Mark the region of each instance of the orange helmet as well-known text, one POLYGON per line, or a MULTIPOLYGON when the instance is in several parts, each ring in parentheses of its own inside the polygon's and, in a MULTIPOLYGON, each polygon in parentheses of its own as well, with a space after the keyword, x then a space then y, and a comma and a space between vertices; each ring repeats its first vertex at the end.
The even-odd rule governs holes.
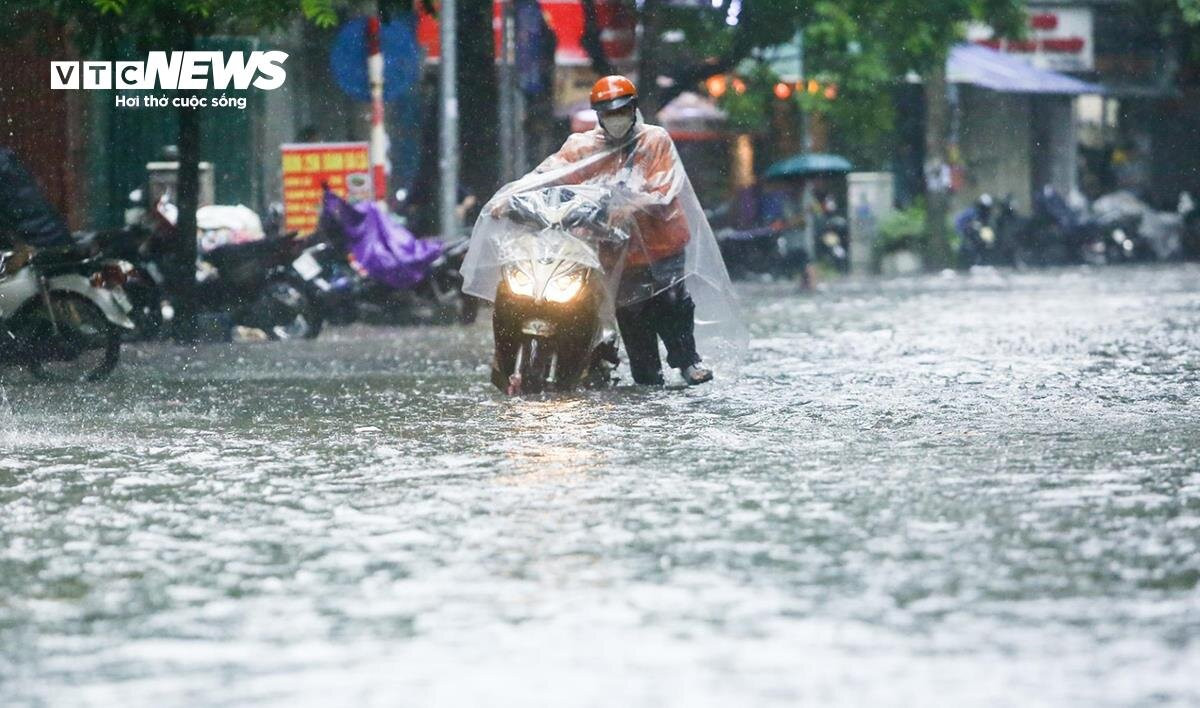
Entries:
POLYGON ((617 110, 637 101, 637 90, 634 84, 627 78, 621 75, 610 75, 600 79, 594 84, 590 96, 591 107, 598 112, 604 112, 617 110))

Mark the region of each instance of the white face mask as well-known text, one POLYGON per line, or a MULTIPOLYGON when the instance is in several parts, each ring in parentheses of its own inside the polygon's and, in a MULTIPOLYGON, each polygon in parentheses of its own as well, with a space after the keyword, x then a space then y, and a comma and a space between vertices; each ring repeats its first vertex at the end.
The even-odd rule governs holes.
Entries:
POLYGON ((604 130, 611 138, 618 139, 624 138, 628 133, 634 124, 635 119, 632 113, 626 112, 610 115, 602 115, 599 119, 600 124, 604 130))

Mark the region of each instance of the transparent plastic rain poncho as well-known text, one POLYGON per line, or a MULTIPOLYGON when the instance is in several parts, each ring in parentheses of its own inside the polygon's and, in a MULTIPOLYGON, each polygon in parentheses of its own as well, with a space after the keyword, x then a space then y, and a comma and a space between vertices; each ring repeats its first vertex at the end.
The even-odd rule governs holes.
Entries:
POLYGON ((643 301, 683 281, 694 301, 697 348, 706 362, 720 367, 741 365, 748 338, 717 242, 671 140, 664 128, 644 124, 640 116, 627 137, 614 142, 599 128, 572 135, 559 150, 526 176, 502 187, 483 209, 474 227, 463 269, 464 292, 493 302, 505 267, 530 258, 561 259, 604 271, 608 298, 603 315, 608 323, 615 322, 614 309, 643 301), (590 205, 582 210, 610 225, 612 230, 532 225, 518 214, 531 205, 552 210, 555 203, 566 201, 590 205))

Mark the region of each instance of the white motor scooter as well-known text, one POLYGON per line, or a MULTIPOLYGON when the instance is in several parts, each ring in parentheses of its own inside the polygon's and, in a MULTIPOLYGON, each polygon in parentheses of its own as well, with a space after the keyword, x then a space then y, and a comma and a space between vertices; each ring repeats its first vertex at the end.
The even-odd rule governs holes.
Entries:
POLYGON ((38 379, 93 381, 105 378, 118 364, 122 330, 132 330, 135 326, 129 317, 132 307, 122 288, 133 266, 123 261, 91 259, 63 251, 0 252, 0 365, 24 365, 38 379))

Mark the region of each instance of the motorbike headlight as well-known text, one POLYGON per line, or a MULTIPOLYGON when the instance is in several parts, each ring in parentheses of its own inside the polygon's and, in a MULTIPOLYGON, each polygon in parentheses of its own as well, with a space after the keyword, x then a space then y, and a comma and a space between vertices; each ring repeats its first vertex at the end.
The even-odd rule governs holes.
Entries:
POLYGON ((550 280, 545 289, 544 298, 552 302, 563 303, 571 301, 579 294, 582 289, 584 279, 581 273, 573 273, 560 275, 550 280))
POLYGON ((534 297, 534 280, 529 275, 517 268, 508 268, 505 273, 505 279, 509 290, 516 295, 528 297, 534 297))

